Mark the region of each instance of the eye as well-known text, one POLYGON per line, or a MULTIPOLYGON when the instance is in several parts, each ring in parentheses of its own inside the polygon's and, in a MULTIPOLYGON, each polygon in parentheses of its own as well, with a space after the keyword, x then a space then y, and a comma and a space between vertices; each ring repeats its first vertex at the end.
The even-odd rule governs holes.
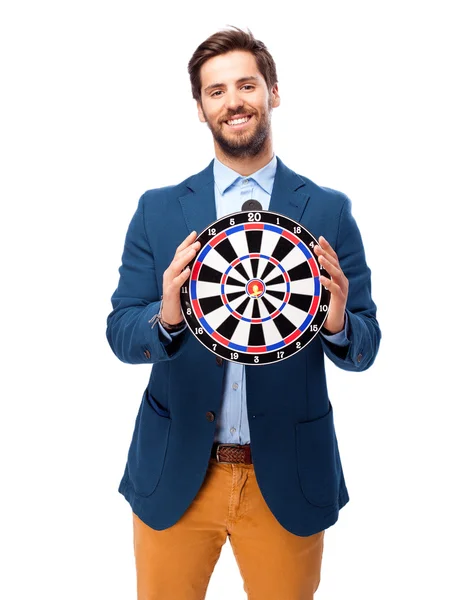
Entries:
POLYGON ((211 97, 218 97, 220 93, 221 95, 222 93, 222 91, 221 90, 217 90, 212 93, 211 92, 211 97))
POLYGON ((242 85, 242 89, 254 89, 255 86, 251 84, 247 84, 243 86, 242 85))

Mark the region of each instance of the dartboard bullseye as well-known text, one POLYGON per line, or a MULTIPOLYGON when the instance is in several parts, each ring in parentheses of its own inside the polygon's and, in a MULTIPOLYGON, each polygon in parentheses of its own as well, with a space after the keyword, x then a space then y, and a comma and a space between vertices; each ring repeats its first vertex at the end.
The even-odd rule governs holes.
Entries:
POLYGON ((300 351, 317 335, 327 316, 331 294, 320 282, 320 274, 330 277, 317 260, 313 250, 318 241, 300 224, 282 215, 268 211, 233 213, 209 225, 197 238, 201 243, 201 250, 190 264, 191 272, 189 279, 181 289, 182 310, 187 324, 198 340, 212 352, 230 361, 251 365, 273 363, 287 358, 300 351))

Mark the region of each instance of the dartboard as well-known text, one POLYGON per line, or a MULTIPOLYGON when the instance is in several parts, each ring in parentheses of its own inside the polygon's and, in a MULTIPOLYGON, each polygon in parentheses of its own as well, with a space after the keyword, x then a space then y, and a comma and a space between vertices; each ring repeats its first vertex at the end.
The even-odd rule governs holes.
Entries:
POLYGON ((331 294, 320 282, 320 274, 330 277, 319 263, 313 251, 318 242, 302 225, 280 214, 261 210, 257 212, 238 212, 222 218, 208 226, 197 238, 201 243, 201 248, 190 265, 190 277, 181 289, 182 310, 187 324, 195 336, 208 350, 225 359, 249 365, 267 364, 283 360, 302 350, 318 333, 327 316, 331 294))

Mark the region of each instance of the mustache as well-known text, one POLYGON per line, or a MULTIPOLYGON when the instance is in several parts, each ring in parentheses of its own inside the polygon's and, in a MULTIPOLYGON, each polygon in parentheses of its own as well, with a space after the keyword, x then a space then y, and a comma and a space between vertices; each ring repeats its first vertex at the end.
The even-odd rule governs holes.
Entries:
POLYGON ((235 116, 239 114, 243 114, 251 116, 256 113, 252 112, 242 108, 244 107, 240 107, 238 108, 230 111, 226 113, 226 114, 220 121, 221 123, 227 121, 231 119, 235 116))

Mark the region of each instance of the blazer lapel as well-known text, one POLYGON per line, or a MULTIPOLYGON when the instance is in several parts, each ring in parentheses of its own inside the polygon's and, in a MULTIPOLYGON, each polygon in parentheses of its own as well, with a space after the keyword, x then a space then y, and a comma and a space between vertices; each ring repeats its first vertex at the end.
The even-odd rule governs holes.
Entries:
POLYGON ((217 219, 216 212, 214 190, 213 159, 208 167, 188 180, 186 183, 188 193, 179 197, 179 201, 181 206, 185 221, 188 228, 188 233, 194 230, 199 234, 207 227, 217 219))
MULTIPOLYGON (((212 223, 217 220, 214 191, 213 159, 208 167, 191 178, 186 182, 187 194, 180 196, 179 200, 187 227, 188 233, 194 230, 199 234, 212 223)), ((303 179, 284 164, 278 157, 276 173, 271 197, 269 210, 282 214, 296 221, 300 222, 307 203, 309 199, 309 195, 302 192, 301 188, 305 186, 303 179)))
POLYGON ((304 193, 300 190, 305 184, 302 178, 286 166, 278 157, 277 160, 277 166, 271 198, 269 210, 275 212, 282 214, 298 222, 300 222, 307 203, 309 199, 309 195, 304 193))

